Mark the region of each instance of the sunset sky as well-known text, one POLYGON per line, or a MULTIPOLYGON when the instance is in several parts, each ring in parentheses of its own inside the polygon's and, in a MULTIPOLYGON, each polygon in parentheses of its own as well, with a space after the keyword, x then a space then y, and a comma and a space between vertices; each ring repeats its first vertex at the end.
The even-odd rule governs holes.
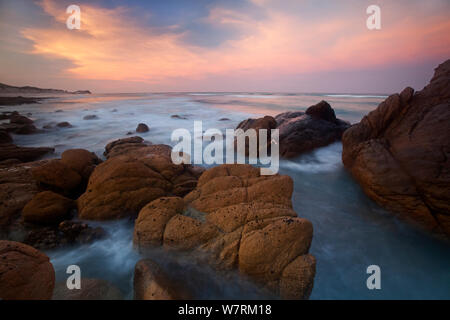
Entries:
POLYGON ((18 86, 29 85, 73 90, 88 89, 95 92, 225 91, 328 92, 367 93, 396 93, 407 85, 420 89, 428 82, 436 66, 450 57, 450 0, 369 0, 324 1, 320 0, 262 0, 122 1, 0 0, 0 82, 18 86), (81 30, 69 30, 66 26, 66 7, 74 3, 81 7, 81 30), (382 30, 368 30, 366 8, 374 3, 381 7, 382 30))

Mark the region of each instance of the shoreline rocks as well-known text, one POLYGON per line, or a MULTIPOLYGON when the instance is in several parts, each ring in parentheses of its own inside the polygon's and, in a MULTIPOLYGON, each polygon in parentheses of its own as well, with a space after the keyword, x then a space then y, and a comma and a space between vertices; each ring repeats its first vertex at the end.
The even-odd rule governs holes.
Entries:
MULTIPOLYGON (((351 125, 347 122, 336 118, 334 111, 326 101, 322 101, 317 104, 310 107, 304 112, 287 112, 279 114, 275 117, 267 116, 256 119, 248 119, 241 122, 236 129, 241 129, 246 130, 251 128, 256 130, 263 129, 268 130, 268 143, 271 139, 270 134, 271 129, 279 129, 280 156, 287 158, 291 158, 320 147, 325 146, 341 139, 343 132, 351 125)), ((246 151, 248 155, 248 144, 246 144, 246 151)))
POLYGON ((343 150, 342 159, 345 166, 359 183, 368 196, 387 209, 399 214, 399 216, 436 234, 445 234, 450 239, 450 107, 450 59, 435 69, 435 73, 429 84, 423 90, 414 93, 413 89, 408 87, 399 94, 391 95, 374 110, 343 134, 343 150))
POLYGON ((133 242, 140 251, 156 246, 162 246, 168 250, 194 251, 208 255, 208 263, 220 270, 238 269, 241 273, 249 277, 264 288, 284 298, 291 299, 307 299, 311 293, 315 271, 315 259, 308 252, 312 237, 312 225, 307 219, 298 218, 292 207, 291 198, 293 187, 292 179, 287 176, 260 176, 259 170, 249 165, 222 165, 205 171, 199 179, 197 187, 183 198, 177 197, 165 197, 154 200, 142 208, 136 221, 133 242))
POLYGON ((184 195, 196 187, 198 175, 202 172, 197 172, 189 165, 174 165, 170 158, 171 147, 164 145, 145 145, 141 137, 132 137, 115 141, 107 145, 105 149, 105 154, 108 160, 97 166, 90 177, 86 192, 79 197, 77 201, 79 217, 85 219, 101 220, 116 219, 135 216, 144 205, 160 197, 170 195, 184 195))

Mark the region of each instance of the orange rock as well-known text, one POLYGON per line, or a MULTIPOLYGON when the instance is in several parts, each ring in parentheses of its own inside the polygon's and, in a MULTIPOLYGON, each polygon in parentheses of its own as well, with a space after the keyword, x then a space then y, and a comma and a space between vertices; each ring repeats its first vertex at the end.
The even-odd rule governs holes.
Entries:
POLYGON ((10 241, 0 240, 0 299, 9 300, 51 299, 55 283, 55 275, 53 267, 46 255, 30 246, 21 243, 10 241))
POLYGON ((197 188, 182 199, 177 197, 161 198, 150 203, 141 210, 135 224, 134 245, 141 250, 154 246, 162 246, 167 249, 176 250, 192 250, 207 254, 209 263, 219 269, 231 269, 235 268, 261 285, 285 298, 306 299, 311 292, 315 270, 315 259, 308 252, 312 238, 312 225, 308 220, 299 218, 292 208, 291 198, 293 186, 292 178, 285 176, 259 176, 259 170, 249 165, 222 165, 205 171, 199 179, 197 188))
POLYGON ((74 206, 74 201, 50 191, 45 191, 36 194, 25 206, 22 211, 22 217, 27 222, 42 224, 50 224, 60 222, 67 218, 70 213, 70 211, 74 206))

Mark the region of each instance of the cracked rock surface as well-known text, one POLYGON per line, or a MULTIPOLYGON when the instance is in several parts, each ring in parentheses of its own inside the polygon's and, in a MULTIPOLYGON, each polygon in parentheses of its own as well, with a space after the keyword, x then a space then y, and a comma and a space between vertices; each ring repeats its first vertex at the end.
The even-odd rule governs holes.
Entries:
POLYGON ((165 197, 152 201, 141 210, 135 224, 134 237, 134 244, 142 251, 149 247, 161 246, 169 250, 195 251, 206 255, 210 264, 219 269, 228 270, 235 268, 258 284, 285 299, 307 299, 311 293, 315 271, 315 258, 308 253, 312 238, 313 229, 310 221, 298 217, 292 208, 291 197, 294 183, 290 177, 281 175, 261 176, 259 169, 248 165, 222 165, 205 171, 199 179, 196 188, 184 197, 165 197))
POLYGON ((424 89, 415 93, 413 89, 408 87, 399 94, 392 95, 379 105, 377 109, 365 116, 361 122, 346 130, 343 136, 343 162, 362 187, 367 195, 384 207, 399 214, 403 218, 437 234, 450 236, 450 64, 450 59, 437 67, 434 76, 424 89))

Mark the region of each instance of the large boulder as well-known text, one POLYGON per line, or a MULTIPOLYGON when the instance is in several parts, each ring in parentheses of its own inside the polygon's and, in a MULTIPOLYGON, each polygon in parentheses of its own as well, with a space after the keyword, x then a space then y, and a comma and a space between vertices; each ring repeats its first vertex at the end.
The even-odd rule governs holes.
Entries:
POLYGON ((345 132, 343 138, 343 162, 368 195, 378 203, 391 211, 399 213, 401 217, 413 222, 433 232, 450 235, 450 59, 437 68, 431 82, 421 91, 414 93, 413 88, 406 88, 399 94, 391 95, 374 110, 345 132))
POLYGON ((66 193, 70 193, 76 190, 80 185, 82 181, 82 178, 78 172, 72 169, 68 166, 61 160, 57 159, 48 162, 41 166, 33 168, 32 171, 33 178, 41 184, 42 186, 52 188, 56 190, 65 192, 66 193))
POLYGON ((3 240, 0 240, 0 299, 11 300, 49 299, 51 299, 55 283, 55 273, 52 265, 46 255, 30 246, 21 243, 3 240))
POLYGON ((33 197, 25 206, 22 211, 23 221, 40 224, 54 224, 62 221, 70 215, 70 211, 74 206, 74 201, 51 191, 45 191, 35 194, 33 197))
POLYGON ((18 217, 23 208, 39 190, 37 182, 32 177, 31 172, 33 168, 44 164, 48 161, 39 161, 23 164, 19 164, 6 167, 0 167, 0 229, 7 227, 12 222, 14 218, 18 217))
POLYGON ((150 259, 143 259, 138 261, 135 267, 134 278, 134 300, 178 300, 189 299, 190 297, 189 293, 179 284, 175 283, 162 269, 157 263, 150 259))
POLYGON ((96 154, 87 150, 83 149, 70 149, 63 152, 61 156, 61 162, 71 169, 75 171, 86 181, 88 180, 95 167, 102 162, 96 155, 96 154))
MULTIPOLYGON (((196 185, 199 172, 189 165, 176 165, 172 163, 170 156, 170 147, 165 145, 145 145, 123 149, 125 142, 107 146, 108 160, 96 167, 89 180, 86 192, 77 201, 80 218, 97 220, 114 219, 137 215, 140 209, 148 203, 160 197, 168 195, 177 195, 182 196, 191 191, 196 185)), ((136 141, 130 144, 141 144, 136 141)))
POLYGON ((123 300, 123 296, 120 290, 106 280, 98 279, 81 278, 81 289, 68 289, 66 282, 57 283, 54 290, 52 299, 55 300, 123 300))
MULTIPOLYGON (((299 111, 295 112, 287 112, 279 114, 274 118, 269 116, 257 119, 248 119, 241 122, 236 129, 256 129, 254 130, 265 129, 268 131, 268 141, 271 141, 270 129, 279 129, 279 151, 281 156, 288 158, 294 157, 319 147, 322 147, 341 139, 343 132, 351 125, 347 122, 336 118, 334 111, 327 102, 322 101, 317 104, 310 107, 304 112, 299 111)), ((248 145, 246 145, 246 151, 248 154, 248 145)))
POLYGON ((315 271, 315 260, 308 252, 312 238, 312 225, 308 220, 299 218, 292 208, 291 197, 293 189, 293 183, 291 177, 278 175, 270 176, 260 176, 260 170, 249 165, 222 165, 205 171, 199 179, 197 188, 183 198, 171 197, 160 198, 148 204, 141 210, 135 224, 133 244, 142 251, 152 246, 162 246, 167 249, 195 251, 208 255, 208 262, 219 269, 237 269, 264 287, 284 298, 303 299, 308 298, 312 290, 315 271))

